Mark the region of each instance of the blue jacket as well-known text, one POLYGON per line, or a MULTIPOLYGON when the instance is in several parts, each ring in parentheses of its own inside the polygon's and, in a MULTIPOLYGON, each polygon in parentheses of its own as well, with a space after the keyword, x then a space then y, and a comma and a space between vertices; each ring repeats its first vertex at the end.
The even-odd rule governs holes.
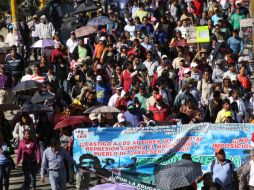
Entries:
POLYGON ((126 121, 130 122, 132 126, 133 127, 137 127, 140 121, 142 121, 142 115, 140 110, 136 109, 134 110, 130 110, 132 111, 127 110, 124 114, 124 115, 126 119, 126 121))

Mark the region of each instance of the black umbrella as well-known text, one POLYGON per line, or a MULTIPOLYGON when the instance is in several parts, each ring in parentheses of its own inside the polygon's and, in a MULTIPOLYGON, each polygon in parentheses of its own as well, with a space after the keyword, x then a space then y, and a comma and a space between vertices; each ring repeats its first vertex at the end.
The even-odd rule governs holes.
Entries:
POLYGON ((13 110, 19 110, 20 108, 18 105, 14 104, 0 104, 0 110, 4 112, 6 111, 13 110))
POLYGON ((37 89, 43 86, 42 85, 42 84, 36 81, 32 80, 26 80, 28 81, 24 81, 17 84, 12 90, 14 92, 23 91, 31 89, 37 89))
POLYGON ((35 95, 31 98, 31 102, 34 103, 43 103, 45 101, 50 101, 54 99, 55 97, 51 94, 47 92, 48 93, 39 93, 35 95))
POLYGON ((73 12, 72 15, 74 15, 84 12, 93 11, 98 9, 99 7, 95 4, 92 2, 88 2, 90 3, 83 3, 81 4, 77 7, 76 8, 73 12))
POLYGON ((158 172, 155 176, 155 180, 156 188, 157 188, 165 190, 171 190, 191 185, 199 176, 202 176, 201 164, 190 160, 184 160, 184 159, 166 166, 164 167, 166 168, 158 172))
POLYGON ((21 113, 28 113, 43 112, 50 112, 54 110, 50 107, 42 104, 28 104, 30 105, 26 105, 21 108, 18 112, 21 113))

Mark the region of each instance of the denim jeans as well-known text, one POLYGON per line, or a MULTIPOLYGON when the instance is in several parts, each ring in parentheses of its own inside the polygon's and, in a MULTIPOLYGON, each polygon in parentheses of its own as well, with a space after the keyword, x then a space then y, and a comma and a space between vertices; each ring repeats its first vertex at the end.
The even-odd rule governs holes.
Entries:
POLYGON ((62 170, 57 171, 49 170, 49 180, 51 185, 51 189, 54 190, 66 190, 66 170, 64 169, 62 170))
POLYGON ((40 154, 43 155, 43 153, 46 147, 44 142, 43 141, 39 141, 40 154))
POLYGON ((24 177, 24 190, 30 190, 30 184, 32 184, 32 188, 36 189, 36 177, 37 169, 37 165, 36 161, 23 161, 22 165, 22 169, 24 177))
POLYGON ((4 190, 2 189, 8 190, 9 188, 9 179, 11 168, 11 164, 9 163, 5 163, 7 164, 1 164, 0 167, 0 190, 4 190))

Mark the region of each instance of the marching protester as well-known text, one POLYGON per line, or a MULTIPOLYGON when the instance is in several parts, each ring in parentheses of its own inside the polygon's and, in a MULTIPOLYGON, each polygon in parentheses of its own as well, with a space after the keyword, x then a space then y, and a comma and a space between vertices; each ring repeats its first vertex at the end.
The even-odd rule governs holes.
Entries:
POLYGON ((20 162, 21 160, 22 162, 22 169, 24 177, 24 185, 23 187, 25 190, 30 189, 30 183, 31 185, 33 190, 37 189, 36 188, 36 180, 37 166, 40 162, 41 156, 39 147, 36 141, 32 140, 31 133, 29 130, 24 130, 24 136, 22 140, 21 140, 19 144, 17 157, 16 164, 16 168, 20 162))

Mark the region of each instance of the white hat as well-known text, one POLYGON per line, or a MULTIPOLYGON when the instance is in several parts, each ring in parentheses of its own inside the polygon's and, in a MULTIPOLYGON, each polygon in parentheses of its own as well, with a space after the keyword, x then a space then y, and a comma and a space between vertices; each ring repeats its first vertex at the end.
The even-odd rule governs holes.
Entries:
POLYGON ((90 120, 94 120, 98 119, 97 114, 95 113, 91 113, 90 115, 89 113, 89 118, 90 120))
POLYGON ((242 2, 241 0, 236 0, 235 4, 238 4, 242 2))
POLYGON ((99 74, 96 78, 97 81, 102 81, 102 78, 99 74))
POLYGON ((161 59, 167 59, 168 58, 167 55, 162 55, 161 59))
POLYGON ((188 68, 187 67, 184 71, 184 74, 186 74, 192 71, 188 68))
POLYGON ((244 62, 248 61, 245 57, 241 56, 238 58, 238 64, 240 62, 244 62))
POLYGON ((124 122, 126 121, 125 117, 123 113, 119 113, 117 116, 118 121, 119 123, 124 122))
POLYGON ((196 62, 192 62, 190 65, 192 68, 195 67, 199 66, 198 65, 196 62))
POLYGON ((46 19, 46 17, 47 16, 43 15, 39 18, 42 19, 46 19))
POLYGON ((101 36, 103 37, 100 37, 99 41, 106 41, 106 37, 105 36, 101 36))

